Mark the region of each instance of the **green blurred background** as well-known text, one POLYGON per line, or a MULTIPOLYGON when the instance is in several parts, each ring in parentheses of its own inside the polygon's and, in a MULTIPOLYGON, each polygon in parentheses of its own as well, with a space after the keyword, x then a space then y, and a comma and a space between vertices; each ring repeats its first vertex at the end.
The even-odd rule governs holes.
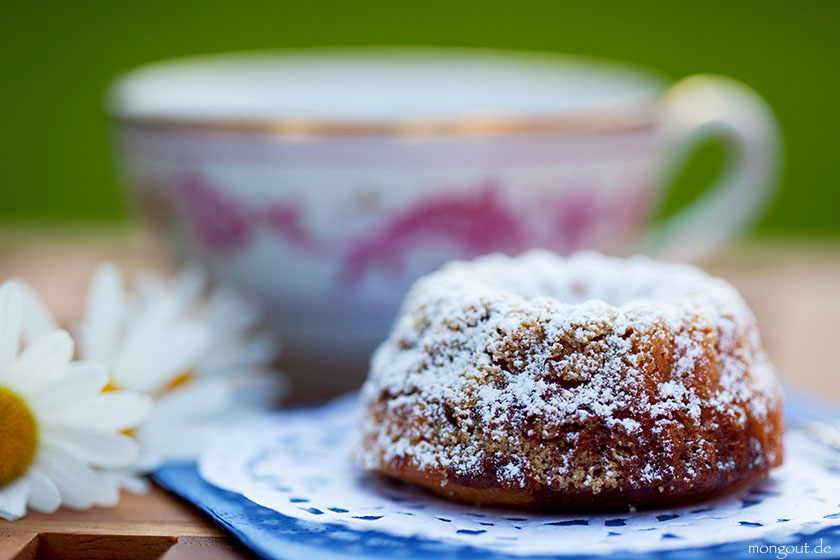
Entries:
MULTIPOLYGON (((840 146, 840 2, 707 0, 703 2, 647 1, 545 1, 487 2, 363 0, 342 2, 302 1, 240 2, 212 0, 76 1, 0 1, 0 55, 3 69, 0 78, 0 159, 4 168, 0 209, 0 224, 35 221, 54 222, 126 219, 126 211, 115 182, 109 156, 107 123, 102 110, 103 90, 115 76, 139 64, 171 57, 230 50, 337 45, 442 45, 534 49, 608 57, 647 65, 674 79, 697 72, 724 73, 740 79, 762 93, 778 115, 785 139, 786 162, 782 184, 774 203, 756 228, 762 234, 840 235, 837 150, 840 146)), ((721 149, 708 145, 678 180, 678 189, 668 202, 670 210, 684 203, 705 185, 722 159, 721 149)))

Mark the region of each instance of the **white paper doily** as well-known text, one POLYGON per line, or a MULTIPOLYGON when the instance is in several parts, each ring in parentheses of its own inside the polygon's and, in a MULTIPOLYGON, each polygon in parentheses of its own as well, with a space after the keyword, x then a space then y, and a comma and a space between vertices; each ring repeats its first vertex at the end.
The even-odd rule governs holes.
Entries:
POLYGON ((840 454, 793 431, 786 438, 786 462, 766 482, 733 496, 689 506, 631 513, 583 514, 555 514, 473 507, 452 503, 409 485, 360 471, 348 460, 347 439, 357 416, 355 397, 345 397, 325 406, 279 413, 232 428, 198 463, 202 478, 221 488, 241 494, 252 501, 287 516, 311 522, 335 524, 359 531, 376 531, 406 537, 419 537, 457 545, 467 545, 515 555, 609 554, 618 551, 648 551, 698 547, 730 542, 780 538, 799 533, 812 533, 840 522, 840 454))

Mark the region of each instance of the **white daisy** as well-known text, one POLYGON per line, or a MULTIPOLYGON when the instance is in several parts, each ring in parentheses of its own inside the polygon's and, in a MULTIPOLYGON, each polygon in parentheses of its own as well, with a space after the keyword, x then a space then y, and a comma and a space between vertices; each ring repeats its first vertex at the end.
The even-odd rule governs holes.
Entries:
POLYGON ((52 512, 62 505, 77 509, 115 505, 119 497, 118 489, 98 469, 120 468, 133 463, 138 455, 137 444, 132 438, 119 433, 140 424, 151 410, 151 400, 145 396, 122 391, 102 394, 108 379, 105 367, 94 362, 71 362, 74 342, 65 331, 47 329, 52 322, 42 318, 47 315, 32 308, 30 290, 19 282, 10 281, 0 285, 0 517, 12 520, 24 516, 28 507, 44 512, 52 512), (28 340, 24 350, 20 339, 25 327, 27 332, 43 331, 37 338, 28 340))
POLYGON ((258 332, 259 307, 236 290, 217 286, 206 299, 200 296, 207 290, 204 276, 196 268, 188 268, 171 280, 149 275, 138 278, 136 295, 126 295, 120 270, 112 265, 103 265, 96 272, 89 291, 86 311, 80 334, 80 348, 82 357, 100 360, 108 366, 114 387, 143 392, 155 398, 155 407, 149 418, 133 432, 140 446, 140 457, 132 469, 107 474, 116 484, 133 491, 142 491, 147 483, 136 475, 152 471, 164 461, 193 460, 227 424, 234 420, 263 410, 275 402, 283 388, 283 379, 268 367, 278 348, 268 336, 258 332))
POLYGON ((277 338, 262 328, 263 311, 259 301, 228 285, 220 284, 208 290, 206 277, 198 266, 185 266, 177 277, 167 281, 160 277, 146 274, 138 278, 137 295, 138 307, 145 307, 155 300, 172 296, 182 304, 182 313, 192 317, 199 317, 210 333, 209 349, 199 359, 193 372, 197 381, 224 380, 234 392, 226 421, 230 420, 230 415, 250 414, 274 405, 287 388, 287 379, 270 366, 279 355, 280 345, 277 338), (201 296, 209 291, 206 299, 201 296))

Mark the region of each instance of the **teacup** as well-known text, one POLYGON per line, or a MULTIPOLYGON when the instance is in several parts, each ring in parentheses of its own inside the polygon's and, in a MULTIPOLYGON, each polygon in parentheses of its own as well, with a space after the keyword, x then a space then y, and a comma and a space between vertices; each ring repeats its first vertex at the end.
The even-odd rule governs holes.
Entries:
POLYGON ((119 167, 139 206, 169 236, 180 258, 202 261, 218 279, 236 282, 263 296, 274 324, 285 342, 286 363, 301 394, 333 393, 355 386, 363 378, 369 353, 385 335, 406 290, 413 280, 449 260, 496 252, 515 254, 535 246, 566 253, 585 248, 617 254, 643 251, 673 259, 689 260, 715 247, 756 216, 770 196, 778 172, 779 139, 772 113, 754 92, 729 78, 694 75, 667 89, 664 80, 652 72, 616 63, 556 55, 437 49, 361 49, 222 55, 158 63, 132 72, 114 85, 110 97, 119 167), (734 153, 728 168, 703 197, 662 224, 650 221, 663 196, 663 179, 706 134, 729 139, 734 153))

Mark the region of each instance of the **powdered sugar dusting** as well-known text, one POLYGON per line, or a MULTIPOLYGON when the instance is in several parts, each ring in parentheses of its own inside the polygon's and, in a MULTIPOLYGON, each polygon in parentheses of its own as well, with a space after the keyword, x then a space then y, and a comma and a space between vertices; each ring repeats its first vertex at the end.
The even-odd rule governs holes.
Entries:
MULTIPOLYGON (((714 469, 735 469, 735 462, 706 441, 724 425, 743 428, 749 423, 766 423, 769 414, 778 415, 780 399, 773 370, 762 349, 752 313, 732 286, 689 266, 661 263, 642 257, 621 260, 584 252, 565 259, 539 249, 515 258, 493 255, 470 262, 455 262, 418 281, 408 295, 390 335, 374 355, 369 378, 362 391, 363 414, 355 460, 368 470, 398 460, 445 476, 488 476, 505 489, 532 486, 584 489, 593 492, 627 483, 632 487, 680 482, 714 469), (633 455, 638 445, 652 451, 643 461, 633 455), (596 457, 587 451, 594 445, 604 448, 596 457)), ((753 461, 761 468, 777 463, 775 453, 756 438, 753 461)))

